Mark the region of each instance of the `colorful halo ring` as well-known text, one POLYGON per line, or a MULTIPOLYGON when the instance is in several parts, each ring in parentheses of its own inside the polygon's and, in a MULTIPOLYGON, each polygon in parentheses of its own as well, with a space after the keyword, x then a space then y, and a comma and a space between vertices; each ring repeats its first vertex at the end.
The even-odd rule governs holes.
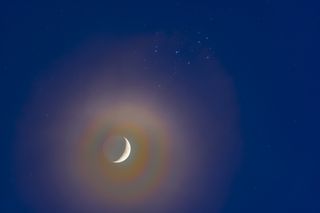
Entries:
POLYGON ((86 192, 90 192, 90 197, 110 203, 133 204, 137 204, 143 202, 152 197, 153 193, 158 190, 165 179, 169 171, 169 166, 168 161, 170 153, 169 145, 171 140, 168 133, 167 125, 157 116, 145 110, 124 107, 116 110, 111 110, 102 116, 100 115, 93 119, 85 130, 83 135, 73 147, 73 156, 68 156, 72 177, 76 179, 78 184, 81 184, 82 189, 86 188, 86 192), (131 142, 131 154, 127 160, 119 164, 115 164, 106 157, 106 146, 109 140, 116 137, 125 137, 131 142))

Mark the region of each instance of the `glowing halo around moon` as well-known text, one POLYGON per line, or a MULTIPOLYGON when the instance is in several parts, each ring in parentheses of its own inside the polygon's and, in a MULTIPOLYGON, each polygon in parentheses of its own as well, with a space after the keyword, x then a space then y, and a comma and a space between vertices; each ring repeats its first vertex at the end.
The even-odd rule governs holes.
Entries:
POLYGON ((38 212, 50 212, 53 208, 60 212, 165 212, 186 211, 193 205, 202 206, 201 199, 209 194, 212 199, 213 210, 221 207, 232 174, 237 151, 237 122, 233 84, 220 67, 212 60, 203 60, 203 54, 209 54, 205 49, 200 53, 193 52, 192 57, 187 59, 181 54, 173 54, 177 49, 181 49, 181 40, 157 34, 158 37, 148 36, 118 41, 104 38, 85 45, 53 65, 53 71, 36 81, 30 102, 26 103, 24 113, 18 126, 16 157, 16 168, 18 188, 22 198, 32 210, 38 212), (112 150, 115 139, 121 141, 118 145, 125 143, 125 148, 121 147, 122 155, 112 150), (156 43, 162 51, 155 55, 153 49, 156 43))
POLYGON ((124 138, 126 144, 125 145, 125 149, 122 155, 116 160, 112 162, 114 163, 121 163, 125 161, 129 156, 131 151, 131 147, 130 143, 126 137, 123 137, 123 140, 124 138))

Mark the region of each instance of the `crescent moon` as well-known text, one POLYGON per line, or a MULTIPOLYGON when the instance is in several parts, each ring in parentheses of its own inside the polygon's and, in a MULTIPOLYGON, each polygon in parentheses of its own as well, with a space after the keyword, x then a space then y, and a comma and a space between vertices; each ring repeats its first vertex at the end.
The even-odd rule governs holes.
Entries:
POLYGON ((123 153, 118 160, 112 162, 115 163, 120 163, 124 161, 129 157, 131 150, 131 146, 128 139, 124 137, 123 138, 125 141, 126 142, 125 149, 123 153))

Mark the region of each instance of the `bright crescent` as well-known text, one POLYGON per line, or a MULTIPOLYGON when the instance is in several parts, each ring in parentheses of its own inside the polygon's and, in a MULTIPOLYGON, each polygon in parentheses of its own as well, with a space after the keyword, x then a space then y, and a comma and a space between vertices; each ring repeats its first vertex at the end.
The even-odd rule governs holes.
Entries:
POLYGON ((127 138, 123 137, 123 139, 124 139, 126 143, 124 152, 123 153, 118 160, 112 162, 115 163, 120 163, 124 161, 129 157, 131 150, 131 146, 127 138))

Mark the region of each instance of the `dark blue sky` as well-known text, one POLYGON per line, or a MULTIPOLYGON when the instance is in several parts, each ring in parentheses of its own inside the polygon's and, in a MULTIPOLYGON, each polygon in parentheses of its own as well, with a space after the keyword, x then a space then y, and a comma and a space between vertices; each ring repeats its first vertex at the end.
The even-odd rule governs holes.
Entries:
MULTIPOLYGON (((120 38, 155 32, 178 33, 188 39, 196 41, 202 36, 210 37, 206 45, 213 48, 217 58, 234 81, 240 109, 240 125, 243 144, 243 161, 232 183, 228 197, 221 212, 320 212, 319 197, 319 151, 318 124, 320 103, 319 98, 319 68, 316 61, 319 56, 319 28, 320 24, 319 5, 314 4, 271 1, 264 0, 248 3, 240 2, 236 4, 226 3, 209 3, 174 1, 168 4, 150 2, 113 5, 108 3, 100 4, 78 1, 74 3, 59 2, 51 3, 44 1, 37 3, 18 1, 2 2, 0 8, 1 32, 1 67, 1 143, 2 157, 1 182, 2 182, 0 208, 6 209, 0 212, 33 212, 26 207, 18 194, 13 170, 16 126, 20 116, 24 114, 24 105, 31 96, 32 85, 48 70, 46 68, 88 39, 101 34, 120 38)), ((197 203, 190 212, 210 212, 210 196, 197 203)), ((187 76, 190 82, 195 75, 191 74, 187 76)))

